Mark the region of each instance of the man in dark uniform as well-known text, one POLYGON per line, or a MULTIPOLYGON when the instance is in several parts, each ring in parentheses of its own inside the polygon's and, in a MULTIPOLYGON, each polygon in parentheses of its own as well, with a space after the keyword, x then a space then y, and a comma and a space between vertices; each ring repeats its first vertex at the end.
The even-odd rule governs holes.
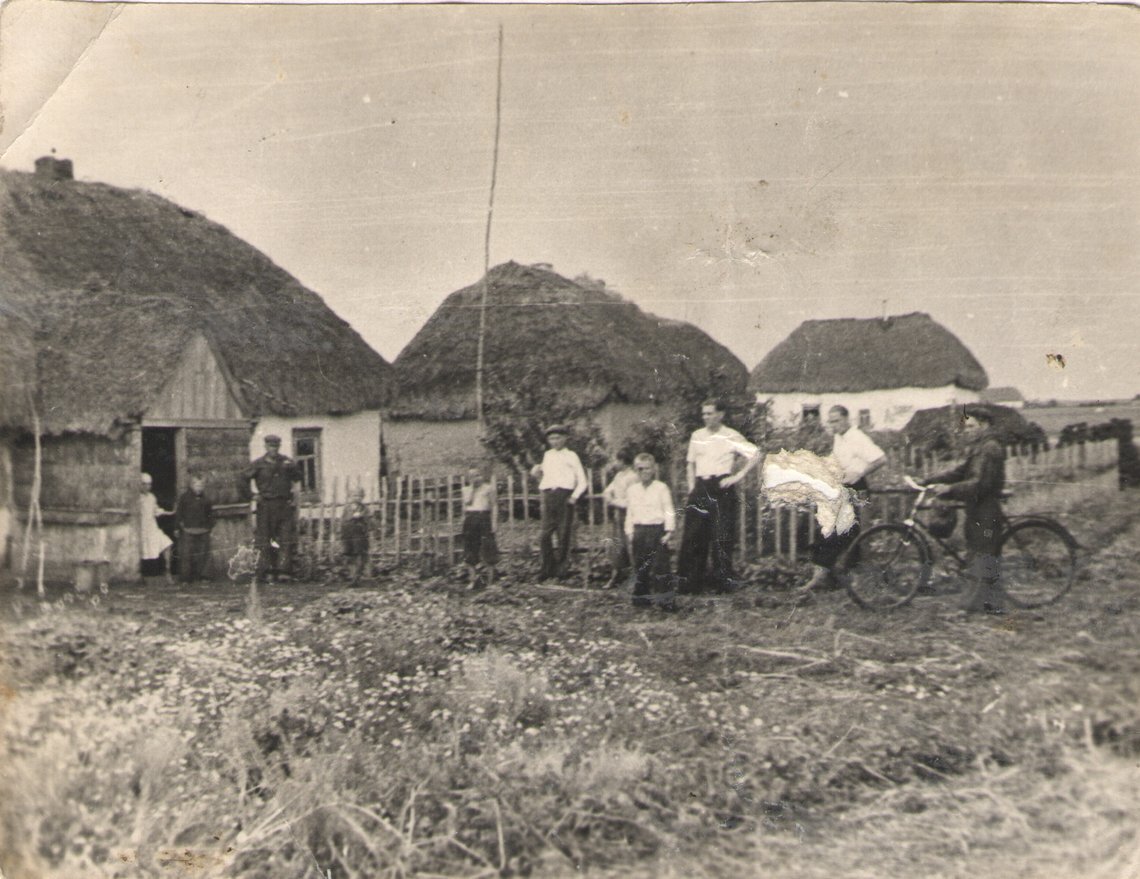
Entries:
POLYGON ((301 479, 300 470, 291 459, 279 453, 281 441, 277 435, 267 435, 264 439, 266 454, 252 462, 242 475, 247 485, 251 479, 256 487, 256 546, 258 553, 256 577, 260 580, 269 572, 271 581, 279 575, 285 577, 291 576, 293 551, 296 533, 294 487, 301 479))
POLYGON ((1003 592, 1000 582, 999 548, 1002 492, 1004 488, 1004 449, 992 432, 993 416, 991 410, 976 404, 969 404, 963 410, 963 426, 969 440, 966 460, 955 468, 928 478, 924 481, 938 496, 963 503, 965 519, 965 538, 970 565, 969 570, 970 587, 967 591, 963 609, 969 611, 1000 613, 1003 606, 1003 592))

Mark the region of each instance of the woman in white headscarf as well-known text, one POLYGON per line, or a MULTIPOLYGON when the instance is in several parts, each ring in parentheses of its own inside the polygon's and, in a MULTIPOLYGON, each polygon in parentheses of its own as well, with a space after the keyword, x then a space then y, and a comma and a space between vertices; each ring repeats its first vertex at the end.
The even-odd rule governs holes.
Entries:
POLYGON ((172 539, 157 524, 158 515, 170 513, 161 509, 152 491, 152 477, 146 473, 141 473, 139 512, 140 558, 146 560, 163 557, 167 582, 173 582, 171 572, 172 539))

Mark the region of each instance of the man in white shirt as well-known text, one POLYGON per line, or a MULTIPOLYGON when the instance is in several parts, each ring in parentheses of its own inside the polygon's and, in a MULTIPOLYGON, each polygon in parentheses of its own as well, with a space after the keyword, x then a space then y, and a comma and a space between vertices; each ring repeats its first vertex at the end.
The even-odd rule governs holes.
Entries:
POLYGON ((655 459, 649 453, 641 453, 633 460, 637 481, 628 487, 626 494, 625 532, 631 551, 634 574, 633 603, 638 606, 658 605, 664 608, 672 607, 673 602, 667 546, 675 525, 674 503, 670 490, 664 483, 656 479, 657 467, 655 459))
POLYGON ((546 430, 546 438, 551 448, 546 450, 542 462, 532 469, 532 476, 538 477, 542 503, 542 511, 540 545, 542 557, 539 581, 565 577, 573 528, 574 505, 587 489, 587 478, 578 455, 566 447, 569 433, 564 425, 553 425, 546 430), (553 543, 557 534, 557 549, 553 543))
MULTIPOLYGON (((869 490, 866 477, 887 463, 886 455, 863 431, 851 425, 848 409, 837 404, 829 410, 827 425, 833 436, 833 448, 831 456, 842 468, 844 485, 857 495, 858 503, 866 504, 869 490)), ((859 533, 858 517, 854 525, 845 533, 834 533, 826 538, 818 535, 812 548, 813 576, 803 588, 805 592, 832 584, 832 570, 843 553, 859 533)))
POLYGON ((730 591, 734 586, 732 579, 732 557, 735 535, 737 500, 732 487, 762 460, 759 449, 735 430, 724 425, 724 405, 711 399, 702 404, 701 413, 705 426, 694 432, 690 440, 687 457, 687 478, 689 494, 685 510, 684 527, 678 565, 681 591, 699 592, 711 587, 718 591, 730 591), (745 467, 733 473, 737 457, 745 459, 745 467))

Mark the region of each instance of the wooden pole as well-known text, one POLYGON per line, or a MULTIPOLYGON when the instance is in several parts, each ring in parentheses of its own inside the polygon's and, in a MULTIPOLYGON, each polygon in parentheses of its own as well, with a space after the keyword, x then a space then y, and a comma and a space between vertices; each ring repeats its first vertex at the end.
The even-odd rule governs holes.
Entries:
POLYGON ((481 434, 485 429, 484 394, 484 359, 488 289, 488 277, 490 265, 490 244, 500 142, 503 46, 503 30, 500 24, 498 32, 498 51, 495 114, 495 128, 493 145, 492 168, 484 243, 484 270, 481 287, 475 382, 476 411, 481 434))

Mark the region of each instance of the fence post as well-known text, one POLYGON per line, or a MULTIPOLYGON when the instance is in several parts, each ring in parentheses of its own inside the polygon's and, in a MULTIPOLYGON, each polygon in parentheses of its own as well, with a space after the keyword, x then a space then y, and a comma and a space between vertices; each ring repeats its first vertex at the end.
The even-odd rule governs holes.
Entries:
MULTIPOLYGON (((446 489, 447 516, 448 530, 448 559, 447 564, 449 568, 455 564, 456 553, 455 540, 455 499, 453 495, 453 489, 456 483, 456 476, 449 476, 446 489)), ((459 501, 462 502, 462 477, 459 477, 460 491, 459 501)))
POLYGON ((378 542, 378 552, 382 558, 387 538, 387 530, 388 516, 387 512, 388 504, 388 478, 381 475, 379 485, 380 511, 380 538, 378 542))
POLYGON ((399 476, 396 480, 395 492, 393 506, 394 549, 395 555, 395 562, 399 564, 401 557, 401 498, 403 491, 403 486, 405 477, 399 476))

